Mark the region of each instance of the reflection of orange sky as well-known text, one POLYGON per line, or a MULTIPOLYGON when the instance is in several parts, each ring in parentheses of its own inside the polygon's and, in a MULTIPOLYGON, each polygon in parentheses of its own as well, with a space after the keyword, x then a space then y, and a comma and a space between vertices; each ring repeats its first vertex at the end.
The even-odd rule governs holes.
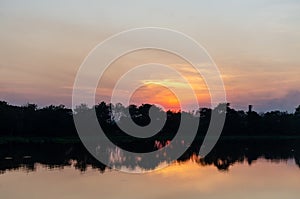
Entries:
POLYGON ((262 160, 258 160, 258 162, 250 166, 243 164, 236 164, 230 168, 229 172, 219 172, 215 166, 207 166, 203 167, 192 161, 188 161, 184 163, 173 164, 166 168, 145 174, 130 174, 113 170, 101 173, 97 170, 91 170, 90 168, 83 174, 71 167, 65 167, 64 170, 59 169, 49 170, 38 164, 35 172, 25 172, 22 170, 14 170, 1 175, 0 182, 2 190, 1 194, 2 198, 32 198, 32 191, 27 191, 34 189, 36 198, 44 198, 46 199, 59 198, 63 195, 69 198, 77 199, 82 198, 116 198, 128 199, 141 198, 147 199, 158 198, 190 198, 229 199, 237 199, 270 198, 274 199, 291 198, 299 198, 300 178, 299 168, 295 164, 289 165, 283 162, 277 163, 272 163, 262 160))

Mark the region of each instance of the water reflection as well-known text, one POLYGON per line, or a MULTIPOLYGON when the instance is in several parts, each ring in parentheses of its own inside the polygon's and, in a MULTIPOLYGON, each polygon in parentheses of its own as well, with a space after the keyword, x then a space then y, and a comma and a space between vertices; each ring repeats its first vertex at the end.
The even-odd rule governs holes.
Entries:
MULTIPOLYGON (((182 163, 192 159, 197 164, 201 166, 213 165, 219 170, 225 171, 229 170, 231 166, 237 163, 246 163, 251 166, 257 160, 261 158, 275 162, 294 160, 296 164, 300 167, 300 139, 296 138, 278 138, 274 139, 266 138, 251 138, 246 139, 230 138, 223 138, 207 156, 203 158, 196 156, 199 150, 200 144, 197 142, 193 143, 188 149, 176 162, 182 163)), ((27 171, 35 171, 38 164, 42 164, 48 168, 61 168, 68 167, 72 165, 77 169, 84 172, 89 166, 102 172, 110 169, 90 155, 81 143, 72 141, 68 142, 59 142, 45 141, 31 142, 27 143, 23 142, 10 141, 5 143, 0 144, 0 172, 3 173, 10 170, 23 169, 27 171)), ((127 157, 122 154, 118 148, 108 148, 106 151, 112 167, 125 167, 130 170, 139 170, 148 171, 156 168, 165 163, 159 156, 156 162, 148 161, 141 156, 131 157, 127 157)), ((166 144, 171 144, 167 141, 161 144, 154 140, 153 146, 159 148, 166 144)), ((167 151, 161 151, 161 156, 168 157, 167 151)))

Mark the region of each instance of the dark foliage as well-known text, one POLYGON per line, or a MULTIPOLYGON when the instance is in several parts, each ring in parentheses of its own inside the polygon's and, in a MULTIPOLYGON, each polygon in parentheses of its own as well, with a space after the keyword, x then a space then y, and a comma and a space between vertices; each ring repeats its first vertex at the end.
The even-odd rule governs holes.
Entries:
MULTIPOLYGON (((36 163, 47 165, 51 168, 69 166, 75 161, 75 167, 83 171, 89 166, 99 168, 102 172, 106 169, 105 165, 97 161, 85 148, 78 137, 72 116, 87 115, 88 120, 91 113, 95 110, 98 121, 108 138, 118 146, 129 151, 141 153, 153 151, 168 144, 176 134, 180 125, 180 121, 183 116, 192 120, 200 121, 197 136, 178 161, 185 161, 198 154, 200 147, 209 125, 212 112, 219 109, 202 108, 192 113, 165 111, 146 103, 140 106, 132 105, 125 107, 121 104, 112 105, 102 102, 92 108, 82 105, 76 108, 74 112, 62 105, 39 108, 34 104, 28 104, 24 106, 16 106, 10 105, 6 102, 0 102, 0 142, 0 172, 7 170, 23 167, 29 170, 34 170, 36 163), (139 138, 133 137, 120 129, 116 122, 126 123, 132 119, 138 126, 146 126, 155 120, 160 120, 166 114, 166 120, 162 129, 156 134, 146 138, 139 138)), ((294 113, 275 111, 259 114, 253 110, 251 105, 248 112, 233 110, 229 104, 225 104, 227 108, 225 125, 220 139, 212 151, 204 158, 195 160, 202 165, 214 165, 221 170, 227 170, 233 163, 246 161, 251 164, 260 157, 274 161, 293 159, 300 166, 299 146, 300 130, 300 105, 296 108, 294 113)), ((153 169, 160 163, 160 159, 150 162, 146 159, 133 166, 131 161, 121 163, 133 169, 137 166, 147 169, 153 169)), ((186 136, 191 132, 185 132, 186 136)), ((133 157, 127 157, 128 161, 133 157)))
MULTIPOLYGON (((204 136, 207 130, 210 121, 210 117, 213 110, 209 108, 204 108, 192 113, 167 111, 165 114, 160 108, 148 104, 144 104, 140 106, 132 105, 125 107, 121 104, 114 105, 103 102, 91 108, 84 105, 78 106, 74 113, 63 105, 55 106, 53 105, 42 108, 38 108, 36 104, 28 104, 24 106, 16 106, 10 105, 6 102, 0 100, 0 136, 21 136, 30 137, 34 136, 39 137, 56 136, 77 136, 76 130, 73 120, 73 115, 86 114, 95 110, 99 123, 107 135, 112 139, 119 136, 129 136, 120 130, 114 121, 126 123, 131 119, 139 126, 147 126, 151 121, 149 115, 149 111, 151 107, 155 114, 156 119, 160 119, 164 114, 168 115, 165 124, 161 131, 152 138, 157 139, 162 136, 167 140, 171 140, 175 135, 179 127, 182 114, 188 115, 191 120, 199 120, 198 114, 200 117, 198 135, 204 136), (112 109, 116 114, 112 115, 112 109)), ((273 111, 259 114, 250 108, 248 112, 233 110, 228 103, 227 105, 226 122, 222 134, 224 136, 300 136, 300 105, 296 108, 294 113, 290 113, 277 111, 273 111)))

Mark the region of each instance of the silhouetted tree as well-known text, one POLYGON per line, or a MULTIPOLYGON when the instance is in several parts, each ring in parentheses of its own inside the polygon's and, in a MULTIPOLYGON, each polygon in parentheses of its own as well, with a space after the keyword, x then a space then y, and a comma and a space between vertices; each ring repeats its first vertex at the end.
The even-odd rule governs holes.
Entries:
MULTIPOLYGON (((298 106, 293 114, 279 111, 275 111, 259 114, 251 109, 247 112, 242 111, 231 108, 229 103, 225 104, 221 104, 213 109, 207 108, 202 108, 195 113, 191 113, 180 111, 176 112, 170 111, 165 112, 160 108, 154 105, 148 104, 143 104, 139 107, 135 105, 130 105, 126 107, 119 103, 115 105, 102 102, 91 108, 84 104, 75 108, 74 112, 63 105, 56 106, 52 105, 42 108, 38 108, 36 104, 29 104, 22 106, 17 106, 11 105, 4 101, 0 101, 0 136, 73 136, 77 137, 75 126, 73 120, 73 116, 83 115, 87 117, 91 117, 94 110, 98 120, 102 128, 109 134, 113 136, 120 135, 126 135, 118 126, 116 122, 128 122, 132 121, 141 126, 145 126, 151 123, 151 119, 159 120, 166 116, 166 120, 165 124, 159 133, 161 139, 169 139, 174 137, 180 124, 182 115, 189 120, 200 120, 197 136, 204 136, 210 123, 211 116, 213 112, 219 115, 226 114, 226 119, 224 128, 222 134, 224 136, 277 136, 296 135, 300 136, 300 106, 298 106), (152 112, 152 118, 149 117, 152 112)), ((188 135, 190 132, 186 132, 188 135)))

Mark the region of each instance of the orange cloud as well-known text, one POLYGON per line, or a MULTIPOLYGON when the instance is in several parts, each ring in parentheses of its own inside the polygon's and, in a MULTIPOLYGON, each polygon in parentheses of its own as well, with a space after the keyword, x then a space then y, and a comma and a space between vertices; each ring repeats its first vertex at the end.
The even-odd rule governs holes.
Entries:
MULTIPOLYGON (((184 98, 180 99, 176 96, 177 95, 170 90, 172 89, 156 84, 145 84, 145 85, 136 90, 132 96, 131 97, 130 103, 137 104, 148 103, 153 104, 157 104, 162 106, 167 110, 173 110, 175 111, 182 110, 181 106, 186 105, 192 104, 193 100, 193 98, 189 92, 185 93, 186 91, 184 89, 180 91, 181 95, 179 96, 184 96, 184 98)), ((208 91, 204 92, 196 93, 196 96, 201 107, 201 104, 209 104, 210 102, 210 97, 208 91)))
POLYGON ((130 103, 137 104, 146 103, 153 104, 157 104, 161 106, 165 109, 168 110, 172 110, 176 111, 181 109, 180 106, 179 100, 174 93, 167 88, 156 84, 145 84, 145 85, 136 90, 132 96, 131 97, 130 103))

